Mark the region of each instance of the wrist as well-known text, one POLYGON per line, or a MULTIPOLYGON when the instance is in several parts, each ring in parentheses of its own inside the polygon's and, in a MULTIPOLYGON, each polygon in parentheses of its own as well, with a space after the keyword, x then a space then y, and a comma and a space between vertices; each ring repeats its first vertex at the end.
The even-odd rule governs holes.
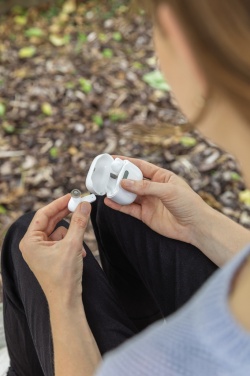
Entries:
POLYGON ((50 319, 52 327, 56 327, 60 328, 62 325, 62 327, 75 324, 76 325, 83 325, 83 323, 87 321, 83 304, 84 303, 80 302, 76 304, 71 305, 65 304, 61 304, 61 303, 57 301, 58 302, 49 303, 49 311, 50 319))
POLYGON ((214 219, 217 213, 215 209, 212 208, 201 199, 201 204, 199 208, 196 212, 197 214, 196 219, 192 225, 190 229, 190 243, 202 251, 211 238, 212 224, 213 226, 214 220, 214 219))
POLYGON ((73 305, 65 304, 64 300, 58 300, 50 303, 49 304, 51 329, 52 333, 54 352, 55 375, 61 376, 74 375, 93 375, 100 360, 100 354, 98 348, 87 321, 82 301, 76 300, 73 305))
POLYGON ((72 312, 72 311, 76 312, 80 312, 84 311, 82 300, 82 296, 75 296, 77 297, 72 296, 68 296, 65 294, 60 293, 62 294, 60 294, 54 295, 52 294, 48 297, 47 295, 47 300, 50 312, 59 313, 59 314, 63 312, 72 312))
POLYGON ((192 239, 191 243, 199 249, 212 261, 218 266, 222 266, 236 255, 243 248, 250 243, 250 231, 245 228, 211 207, 204 203, 203 215, 198 225, 192 229, 192 239))

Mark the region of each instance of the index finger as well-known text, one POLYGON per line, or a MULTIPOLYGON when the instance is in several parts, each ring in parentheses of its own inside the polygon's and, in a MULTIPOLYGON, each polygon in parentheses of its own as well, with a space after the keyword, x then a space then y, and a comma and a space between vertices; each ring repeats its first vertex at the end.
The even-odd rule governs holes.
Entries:
POLYGON ((173 173, 171 171, 164 169, 146 161, 139 159, 127 157, 123 156, 113 155, 114 158, 119 158, 123 160, 125 160, 125 159, 136 165, 142 172, 145 179, 146 178, 152 180, 156 174, 157 172, 159 175, 159 172, 164 173, 164 178, 168 180, 173 173))
POLYGON ((68 194, 52 202, 46 206, 38 210, 33 219, 29 227, 28 231, 43 231, 49 236, 54 229, 55 225, 67 215, 69 214, 68 203, 70 198, 70 194, 68 194))

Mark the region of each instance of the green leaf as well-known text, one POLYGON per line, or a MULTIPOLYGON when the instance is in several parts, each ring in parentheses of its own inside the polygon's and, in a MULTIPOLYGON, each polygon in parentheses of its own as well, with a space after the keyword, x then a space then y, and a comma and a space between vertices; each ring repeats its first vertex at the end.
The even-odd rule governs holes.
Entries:
POLYGON ((87 42, 87 35, 84 33, 78 33, 76 46, 75 48, 75 52, 78 54, 81 50, 82 49, 82 45, 87 42))
POLYGON ((34 37, 38 37, 39 38, 44 36, 44 31, 41 29, 37 27, 33 27, 35 28, 29 28, 29 29, 25 31, 25 36, 30 38, 34 37))
POLYGON ((64 36, 65 45, 68 45, 70 43, 71 39, 71 35, 69 34, 65 35, 64 36))
POLYGON ((139 62, 135 61, 136 62, 133 62, 132 66, 136 69, 142 69, 143 68, 143 64, 139 62))
POLYGON ((69 44, 70 40, 70 35, 66 35, 62 37, 60 36, 54 35, 50 35, 49 37, 49 41, 56 47, 61 47, 65 45, 69 44))
POLYGON ((104 43, 107 42, 108 38, 106 34, 102 33, 101 33, 99 34, 98 35, 98 39, 99 41, 104 43))
POLYGON ((82 47, 83 44, 87 42, 87 35, 84 33, 79 33, 77 39, 76 48, 75 46, 75 51, 77 54, 81 51, 82 47))
POLYGON ((117 5, 119 6, 118 10, 119 14, 126 13, 128 10, 129 9, 128 6, 127 6, 123 4, 124 5, 117 5))
POLYGON ((6 121, 4 121, 2 125, 4 131, 8 134, 13 134, 15 131, 15 126, 6 121))
POLYGON ((94 123, 100 127, 100 129, 103 125, 103 119, 101 115, 93 115, 92 119, 94 123))
POLYGON ((106 58, 112 58, 114 54, 113 55, 113 50, 109 49, 110 48, 105 48, 102 53, 102 55, 106 58))
POLYGON ((46 102, 41 105, 42 113, 47 116, 51 116, 53 113, 53 109, 51 105, 49 104, 51 103, 46 102))
POLYGON ((123 110, 119 109, 112 109, 111 111, 110 109, 109 115, 109 119, 114 122, 121 121, 123 121, 127 119, 128 115, 123 110))
POLYGON ((123 38, 121 33, 119 32, 114 32, 113 35, 113 40, 118 41, 116 42, 121 42, 123 38))
POLYGON ((36 48, 33 46, 29 46, 31 47, 25 47, 19 50, 19 56, 21 59, 25 59, 32 58, 36 53, 36 48))
POLYGON ((235 181, 240 181, 242 179, 240 175, 237 173, 236 172, 232 172, 231 175, 231 179, 235 181))
POLYGON ((0 205, 0 214, 5 215, 7 213, 7 209, 2 205, 0 205))
POLYGON ((87 35, 84 33, 79 33, 78 36, 77 40, 79 40, 77 41, 83 43, 87 42, 87 35))
POLYGON ((5 115, 6 111, 6 106, 2 103, 0 101, 0 117, 3 117, 5 115))
POLYGON ((185 136, 181 138, 180 143, 185 147, 192 147, 196 145, 197 144, 197 140, 195 138, 187 136, 185 136))
POLYGON ((27 24, 27 18, 28 17, 19 15, 14 18, 15 23, 21 26, 23 26, 27 24))
POLYGON ((66 14, 71 14, 75 12, 76 10, 76 2, 72 0, 69 0, 65 2, 62 9, 62 12, 66 14))
POLYGON ((79 81, 80 87, 81 85, 81 90, 85 93, 87 94, 91 92, 92 90, 92 85, 91 81, 88 80, 84 78, 80 78, 79 81))
POLYGON ((243 190, 245 191, 241 191, 239 194, 239 198, 241 202, 248 206, 250 206, 250 190, 243 190))
POLYGON ((143 76, 143 81, 147 83, 150 86, 155 89, 163 91, 170 91, 170 87, 166 82, 162 74, 159 70, 155 70, 155 71, 148 73, 143 76))
POLYGON ((67 82, 65 86, 67 89, 74 89, 76 85, 75 84, 74 82, 67 82))
POLYGON ((49 152, 50 153, 50 157, 54 159, 57 159, 59 154, 59 151, 57 147, 52 147, 49 152))
POLYGON ((60 11, 59 7, 51 5, 45 12, 42 12, 43 18, 44 16, 47 20, 51 20, 54 17, 58 15, 60 11))

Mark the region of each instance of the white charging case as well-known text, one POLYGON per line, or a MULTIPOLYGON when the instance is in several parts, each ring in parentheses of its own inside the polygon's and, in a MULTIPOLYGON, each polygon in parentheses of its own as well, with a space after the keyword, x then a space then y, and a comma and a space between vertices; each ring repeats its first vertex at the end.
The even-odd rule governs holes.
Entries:
POLYGON ((101 154, 94 159, 90 167, 86 180, 86 186, 89 191, 90 192, 101 196, 105 195, 112 200, 117 203, 123 205, 128 205, 135 201, 137 195, 133 193, 127 191, 123 189, 120 185, 122 179, 143 180, 143 175, 140 169, 136 166, 127 160, 122 160, 118 158, 114 159, 111 155, 107 154, 101 154))

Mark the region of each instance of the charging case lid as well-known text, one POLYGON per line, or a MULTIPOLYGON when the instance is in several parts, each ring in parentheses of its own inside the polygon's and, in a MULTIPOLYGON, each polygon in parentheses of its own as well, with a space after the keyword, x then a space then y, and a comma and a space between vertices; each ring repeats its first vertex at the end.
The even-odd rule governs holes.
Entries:
POLYGON ((86 186, 89 191, 94 194, 104 196, 107 192, 107 188, 110 177, 111 168, 111 164, 115 161, 114 160, 109 154, 101 154, 94 159, 90 167, 86 180, 86 186))

